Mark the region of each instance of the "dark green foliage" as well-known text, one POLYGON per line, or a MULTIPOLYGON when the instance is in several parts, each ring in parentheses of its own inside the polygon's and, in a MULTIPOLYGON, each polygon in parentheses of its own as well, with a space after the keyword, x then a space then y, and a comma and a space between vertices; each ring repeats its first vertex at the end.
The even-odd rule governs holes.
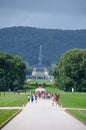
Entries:
POLYGON ((73 49, 68 51, 60 58, 60 59, 56 67, 54 75, 55 75, 56 85, 60 86, 58 87, 67 91, 71 91, 71 88, 74 87, 74 90, 77 91, 86 91, 86 49, 73 49))
POLYGON ((25 78, 25 73, 26 75, 25 69, 26 71, 26 66, 25 64, 19 56, 9 54, 1 52, 0 55, 0 90, 7 90, 9 89, 14 90, 15 87, 20 88, 24 82, 25 78))
POLYGON ((50 67, 53 63, 54 65, 63 53, 70 49, 77 48, 86 48, 86 30, 67 30, 49 29, 41 29, 26 27, 11 27, 13 28, 8 28, 0 29, 0 51, 8 52, 8 53, 20 55, 24 60, 25 62, 29 63, 30 67, 32 65, 36 65, 38 62, 39 53, 39 49, 41 44, 43 45, 42 48, 42 62, 45 66, 50 67))

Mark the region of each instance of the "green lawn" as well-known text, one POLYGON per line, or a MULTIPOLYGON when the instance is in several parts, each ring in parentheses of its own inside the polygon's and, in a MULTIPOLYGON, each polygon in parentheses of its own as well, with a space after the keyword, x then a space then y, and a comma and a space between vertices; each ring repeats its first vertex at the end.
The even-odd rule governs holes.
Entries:
MULTIPOLYGON (((5 92, 5 97, 3 92, 0 93, 0 107, 4 106, 2 107, 7 106, 22 106, 26 104, 27 102, 27 97, 29 92, 28 90, 28 93, 19 93, 9 92, 5 92)), ((15 114, 20 110, 0 110, 0 125, 1 125, 11 118, 13 115, 14 117, 14 113, 15 114)))
POLYGON ((0 110, 0 126, 4 124, 2 123, 4 123, 8 120, 18 112, 20 111, 18 110, 0 110))
POLYGON ((52 87, 45 87, 45 89, 49 92, 54 93, 52 94, 56 93, 60 92, 58 93, 62 93, 64 92, 56 88, 52 87))
POLYGON ((67 110, 67 112, 71 114, 75 117, 82 121, 86 124, 86 110, 67 110))
POLYGON ((46 84, 53 84, 53 82, 51 80, 47 79, 31 79, 29 82, 29 84, 35 84, 36 83, 41 84, 45 83, 46 84))
POLYGON ((16 93, 10 92, 6 92, 5 95, 5 97, 3 93, 1 93, 0 100, 0 106, 22 106, 26 104, 27 102, 27 97, 28 93, 16 93))
MULTIPOLYGON (((86 108, 86 93, 78 93, 74 92, 74 93, 69 92, 65 92, 60 90, 56 88, 54 88, 46 87, 46 90, 52 93, 59 93, 61 94, 60 98, 58 102, 59 105, 61 105, 66 108, 66 107, 69 108, 67 107, 74 108, 86 108)), ((6 92, 4 97, 4 93, 1 93, 0 96, 0 106, 22 106, 26 104, 27 102, 27 97, 30 90, 29 89, 27 93, 20 93, 6 92)), ((84 109, 83 111, 67 110, 71 113, 79 118, 85 122, 86 122, 86 112, 84 109)), ((7 119, 11 116, 13 115, 10 115, 12 113, 8 111, 10 111, 10 110, 0 110, 0 123, 2 119, 2 114, 4 117, 5 111, 6 111, 6 112, 8 116, 6 116, 7 119)), ((16 110, 12 110, 13 113, 12 114, 13 114, 17 111, 16 110)))
POLYGON ((74 108, 72 107, 77 108, 86 108, 86 93, 72 93, 74 94, 65 92, 63 93, 62 93, 58 103, 64 106, 65 107, 69 107, 74 108))
MULTIPOLYGON (((58 104, 61 105, 66 108, 86 108, 86 93, 79 93, 75 92, 73 93, 69 92, 65 92, 57 89, 58 88, 51 88, 47 87, 46 90, 52 93, 60 93, 61 95, 59 99, 58 104)), ((74 116, 82 121, 86 124, 86 110, 67 110, 70 114, 74 115, 74 116)))
POLYGON ((47 87, 46 90, 52 93, 60 93, 61 94, 60 98, 58 102, 58 104, 63 106, 64 107, 69 107, 74 108, 72 107, 79 108, 86 108, 86 93, 81 93, 73 92, 75 93, 69 92, 65 92, 60 90, 56 88, 51 88, 47 87))

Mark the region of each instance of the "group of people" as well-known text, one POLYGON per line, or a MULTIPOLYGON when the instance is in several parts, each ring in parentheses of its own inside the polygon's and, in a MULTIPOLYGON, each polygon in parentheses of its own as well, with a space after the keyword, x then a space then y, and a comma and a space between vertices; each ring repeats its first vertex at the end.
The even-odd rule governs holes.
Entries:
POLYGON ((46 91, 36 91, 34 92, 30 92, 30 94, 28 96, 28 101, 32 103, 34 102, 37 103, 37 100, 40 99, 51 99, 52 103, 52 105, 56 104, 57 105, 58 100, 60 96, 60 93, 56 94, 57 93, 53 94, 52 94, 46 91))
POLYGON ((28 102, 33 102, 34 100, 37 104, 37 94, 34 92, 35 93, 31 92, 30 93, 28 96, 28 102))

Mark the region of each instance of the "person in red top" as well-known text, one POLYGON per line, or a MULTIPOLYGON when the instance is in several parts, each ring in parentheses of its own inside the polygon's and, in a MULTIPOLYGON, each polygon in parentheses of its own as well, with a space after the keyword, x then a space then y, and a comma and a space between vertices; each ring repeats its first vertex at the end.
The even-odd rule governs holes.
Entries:
POLYGON ((58 100, 60 96, 60 93, 56 94, 55 95, 55 100, 57 106, 57 104, 58 100))

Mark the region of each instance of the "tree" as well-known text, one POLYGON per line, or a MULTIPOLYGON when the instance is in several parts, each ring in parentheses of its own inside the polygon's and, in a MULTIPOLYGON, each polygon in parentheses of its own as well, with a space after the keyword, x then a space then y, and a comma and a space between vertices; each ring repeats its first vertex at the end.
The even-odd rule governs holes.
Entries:
POLYGON ((86 49, 73 49, 68 51, 67 51, 60 59, 55 70, 54 76, 55 76, 56 85, 59 85, 59 87, 66 90, 66 91, 70 91, 73 86, 75 90, 78 91, 86 91, 86 49), (60 81, 60 85, 59 83, 60 81))
POLYGON ((16 85, 21 87, 23 84, 25 79, 26 71, 26 66, 22 59, 21 58, 21 57, 15 55, 11 55, 6 53, 1 52, 0 55, 0 90, 7 90, 9 89, 14 90, 14 88, 16 85))

